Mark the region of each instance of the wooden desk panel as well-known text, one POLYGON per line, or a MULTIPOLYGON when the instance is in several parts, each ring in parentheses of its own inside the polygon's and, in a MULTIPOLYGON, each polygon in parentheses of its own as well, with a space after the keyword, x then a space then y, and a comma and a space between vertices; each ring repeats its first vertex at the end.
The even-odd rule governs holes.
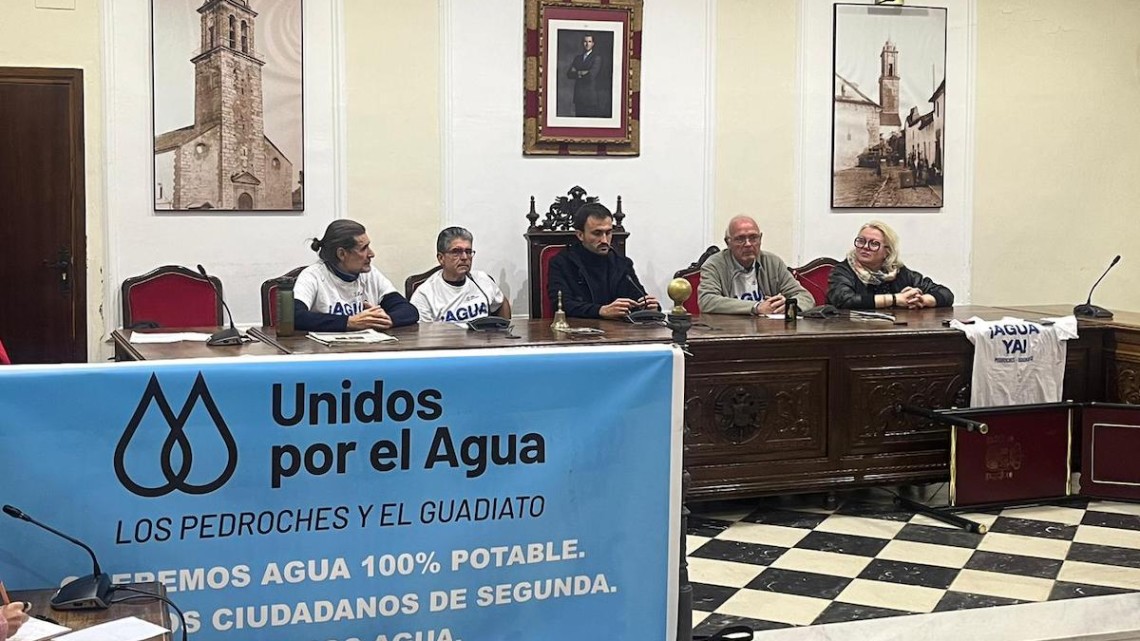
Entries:
MULTIPOLYGON (((56 589, 10 591, 10 598, 14 601, 27 601, 32 603, 31 615, 42 618, 47 617, 72 630, 80 630, 113 620, 132 616, 171 629, 171 621, 166 604, 156 599, 142 600, 135 602, 118 603, 105 610, 51 610, 50 599, 56 593, 56 589)), ((161 583, 142 583, 129 585, 133 588, 155 594, 165 596, 167 592, 161 583)), ((171 635, 168 633, 150 638, 148 641, 170 641, 171 635)), ((123 591, 114 596, 119 599, 144 595, 123 591)))
MULTIPOLYGON (((692 476, 691 497, 699 499, 824 490, 887 483, 938 481, 948 479, 948 438, 946 429, 921 418, 895 414, 896 402, 937 408, 968 407, 973 347, 959 331, 942 326, 949 318, 994 320, 1020 313, 1014 308, 964 307, 896 312, 898 323, 844 319, 801 319, 794 324, 745 316, 705 315, 693 318, 697 324, 690 333, 685 389, 686 465, 692 476)), ((298 335, 278 338, 270 327, 252 331, 281 353, 324 354, 499 347, 670 342, 672 333, 667 328, 596 320, 571 320, 572 326, 604 328, 605 335, 580 337, 552 332, 548 320, 520 321, 515 322, 513 339, 500 332, 481 333, 450 325, 430 324, 391 330, 400 342, 331 348, 298 335)), ((1076 401, 1113 400, 1104 393, 1104 344, 1114 328, 1099 322, 1081 322, 1081 337, 1069 344, 1064 396, 1076 401)), ((1140 401, 1140 330, 1129 348, 1134 357, 1131 379, 1140 401)), ((166 357, 179 351, 168 346, 133 346, 142 358, 166 357)), ((207 347, 186 347, 186 352, 199 353, 207 347)))

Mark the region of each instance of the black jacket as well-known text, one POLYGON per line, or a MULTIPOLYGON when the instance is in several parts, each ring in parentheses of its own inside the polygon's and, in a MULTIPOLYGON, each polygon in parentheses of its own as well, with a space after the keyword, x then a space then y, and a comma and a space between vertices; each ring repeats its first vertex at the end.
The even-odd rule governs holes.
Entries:
POLYGON ((632 261, 612 250, 605 256, 606 266, 605 282, 595 281, 583 261, 601 257, 593 254, 579 244, 575 244, 551 259, 548 275, 547 292, 553 309, 557 310, 558 292, 562 292, 564 310, 569 317, 600 318, 599 308, 623 297, 637 300, 645 296, 645 289, 637 278, 632 261))
POLYGON ((829 285, 827 295, 827 302, 835 307, 847 309, 875 309, 874 296, 881 294, 897 294, 907 287, 916 287, 926 294, 932 295, 938 307, 953 306, 954 296, 950 290, 918 272, 904 266, 900 267, 896 278, 892 281, 874 285, 867 285, 860 280, 848 262, 844 260, 833 268, 829 277, 829 285))

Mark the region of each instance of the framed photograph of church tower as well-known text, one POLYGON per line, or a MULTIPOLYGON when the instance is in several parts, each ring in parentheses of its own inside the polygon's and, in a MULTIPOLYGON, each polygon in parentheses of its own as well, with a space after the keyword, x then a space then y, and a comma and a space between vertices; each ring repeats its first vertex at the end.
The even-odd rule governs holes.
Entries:
POLYGON ((835 4, 834 13, 831 207, 839 209, 941 208, 943 201, 946 100, 946 36, 947 12, 945 8, 856 4, 835 4))
POLYGON ((151 30, 154 161, 153 183, 155 211, 179 212, 217 210, 263 212, 302 211, 304 207, 304 157, 302 0, 151 0, 151 30))

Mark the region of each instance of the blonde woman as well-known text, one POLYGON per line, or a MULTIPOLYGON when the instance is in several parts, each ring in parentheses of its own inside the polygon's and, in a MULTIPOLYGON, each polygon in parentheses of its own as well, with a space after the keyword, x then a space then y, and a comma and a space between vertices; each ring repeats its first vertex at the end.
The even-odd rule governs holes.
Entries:
POLYGON ((955 298, 950 290, 918 272, 905 267, 900 257, 898 236, 887 224, 872 220, 861 227, 854 241, 854 247, 848 254, 846 261, 840 263, 830 272, 827 302, 839 308, 854 309, 875 309, 896 307, 913 309, 952 306, 955 298))

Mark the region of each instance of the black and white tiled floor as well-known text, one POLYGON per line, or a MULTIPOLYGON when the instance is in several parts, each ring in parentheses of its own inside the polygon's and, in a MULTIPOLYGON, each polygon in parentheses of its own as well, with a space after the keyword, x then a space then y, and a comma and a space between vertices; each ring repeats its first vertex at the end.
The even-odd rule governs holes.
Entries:
POLYGON ((894 506, 885 491, 855 492, 834 511, 823 510, 821 496, 785 497, 728 503, 693 505, 687 539, 690 578, 694 587, 694 633, 706 635, 726 625, 742 623, 761 630, 1095 596, 1140 592, 1140 504, 1079 500, 1059 506, 1039 506, 961 515, 989 526, 987 535, 971 534, 894 506))

